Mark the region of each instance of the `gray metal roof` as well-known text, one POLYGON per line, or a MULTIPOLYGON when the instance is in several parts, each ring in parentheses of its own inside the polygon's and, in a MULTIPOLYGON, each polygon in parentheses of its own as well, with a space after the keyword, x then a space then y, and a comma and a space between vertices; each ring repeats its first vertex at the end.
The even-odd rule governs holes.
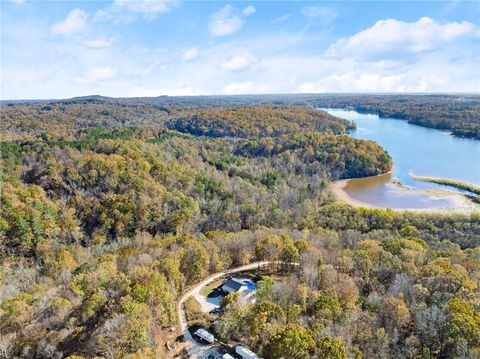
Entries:
POLYGON ((240 290, 242 286, 246 286, 246 284, 240 280, 239 280, 235 278, 230 278, 222 285, 222 289, 223 287, 227 287, 230 288, 235 291, 239 291, 240 290))

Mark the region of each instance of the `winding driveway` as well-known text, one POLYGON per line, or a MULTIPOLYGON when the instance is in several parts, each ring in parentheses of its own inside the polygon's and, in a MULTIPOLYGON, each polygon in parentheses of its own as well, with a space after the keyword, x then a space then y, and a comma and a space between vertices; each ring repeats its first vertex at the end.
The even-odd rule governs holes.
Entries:
POLYGON ((188 325, 184 308, 184 305, 187 299, 194 295, 199 295, 201 288, 202 288, 218 278, 235 273, 254 270, 270 264, 289 264, 297 267, 300 263, 289 263, 277 261, 260 261, 219 272, 211 275, 196 285, 184 294, 180 299, 177 308, 180 329, 187 344, 187 349, 191 357, 198 355, 204 350, 208 348, 208 345, 207 347, 198 343, 191 334, 188 329, 188 325))

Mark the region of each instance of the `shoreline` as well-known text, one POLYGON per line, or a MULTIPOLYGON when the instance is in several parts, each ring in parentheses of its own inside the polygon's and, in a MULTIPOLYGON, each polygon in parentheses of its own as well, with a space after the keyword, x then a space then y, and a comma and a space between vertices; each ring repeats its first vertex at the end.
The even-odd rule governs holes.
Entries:
MULTIPOLYGON (((448 199, 452 201, 453 207, 433 208, 408 208, 382 207, 373 205, 350 197, 344 188, 351 179, 343 179, 331 183, 330 188, 335 200, 349 205, 355 208, 380 209, 390 209, 397 212, 435 213, 442 214, 453 214, 455 213, 468 214, 480 211, 480 207, 462 194, 448 190, 438 189, 432 189, 424 190, 418 189, 412 190, 413 194, 421 194, 436 197, 440 197, 448 199)), ((391 170, 390 172, 383 174, 363 178, 373 178, 391 173, 391 170)), ((403 186, 400 184, 395 184, 398 186, 403 186)))

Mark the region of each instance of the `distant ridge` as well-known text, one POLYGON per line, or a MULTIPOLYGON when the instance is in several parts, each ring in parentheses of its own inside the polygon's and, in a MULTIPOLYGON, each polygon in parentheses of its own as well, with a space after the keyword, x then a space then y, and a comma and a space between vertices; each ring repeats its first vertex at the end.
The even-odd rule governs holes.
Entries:
POLYGON ((466 101, 471 100, 478 101, 480 97, 480 93, 310 93, 303 94, 256 94, 234 95, 208 95, 186 96, 172 96, 164 95, 153 97, 112 97, 100 95, 94 95, 80 96, 62 99, 37 99, 15 100, 0 100, 0 105, 47 103, 64 103, 69 104, 76 103, 80 104, 97 103, 145 103, 155 105, 195 106, 194 107, 235 105, 275 103, 280 104, 309 105, 307 102, 328 98, 356 97, 367 99, 399 97, 397 98, 410 98, 415 96, 419 96, 429 98, 444 98, 461 100, 466 101))

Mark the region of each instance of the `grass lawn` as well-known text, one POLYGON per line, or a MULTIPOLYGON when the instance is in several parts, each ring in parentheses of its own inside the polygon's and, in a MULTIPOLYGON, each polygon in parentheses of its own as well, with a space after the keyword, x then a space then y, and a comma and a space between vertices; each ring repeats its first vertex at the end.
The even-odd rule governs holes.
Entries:
POLYGON ((224 278, 220 278, 201 288, 200 293, 200 294, 204 296, 208 296, 213 290, 222 284, 225 280, 224 278))

